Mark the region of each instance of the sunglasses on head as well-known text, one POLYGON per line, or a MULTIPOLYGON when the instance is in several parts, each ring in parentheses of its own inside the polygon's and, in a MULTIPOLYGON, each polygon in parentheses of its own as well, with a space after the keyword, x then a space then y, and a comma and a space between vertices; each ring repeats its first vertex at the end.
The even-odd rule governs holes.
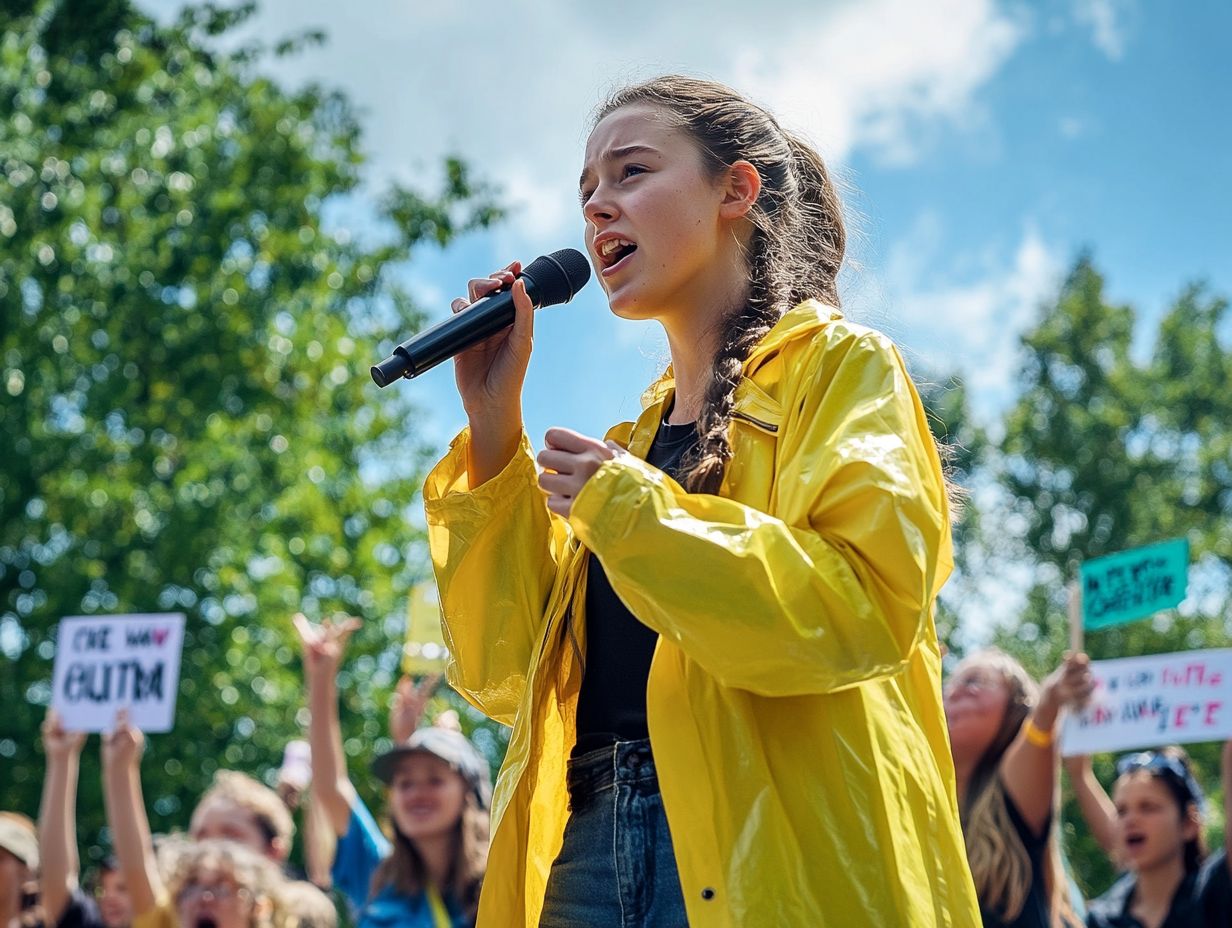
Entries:
POLYGON ((1169 774, 1182 785, 1189 797, 1198 807, 1200 811, 1204 809, 1205 801, 1203 792, 1187 766, 1176 757, 1154 751, 1144 751, 1123 756, 1117 761, 1116 770, 1118 777, 1132 772, 1143 771, 1159 774, 1169 774))

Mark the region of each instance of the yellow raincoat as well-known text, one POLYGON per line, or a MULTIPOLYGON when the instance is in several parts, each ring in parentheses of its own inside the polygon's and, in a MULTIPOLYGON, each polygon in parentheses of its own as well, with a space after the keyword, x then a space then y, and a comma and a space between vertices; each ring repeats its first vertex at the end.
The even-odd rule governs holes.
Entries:
POLYGON ((691 928, 977 926, 981 923, 959 826, 952 765, 940 696, 940 657, 932 617, 933 600, 952 567, 948 514, 940 465, 919 401, 896 350, 883 335, 844 320, 840 313, 810 300, 784 315, 747 358, 731 425, 732 456, 720 495, 691 494, 643 460, 674 388, 669 373, 647 391, 641 417, 608 433, 632 453, 603 464, 578 495, 567 521, 548 512, 527 440, 499 476, 469 490, 465 430, 428 477, 424 492, 431 550, 440 591, 451 684, 483 713, 514 728, 494 796, 492 848, 479 911, 479 928, 537 927, 546 883, 568 816, 565 780, 585 651, 585 557, 598 556, 614 589, 638 619, 661 634, 647 681, 648 726, 691 928))

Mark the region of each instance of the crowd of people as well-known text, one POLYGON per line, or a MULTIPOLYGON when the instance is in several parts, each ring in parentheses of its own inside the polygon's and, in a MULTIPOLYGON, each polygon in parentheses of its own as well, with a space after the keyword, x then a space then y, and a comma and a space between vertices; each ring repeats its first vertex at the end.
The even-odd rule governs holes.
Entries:
MULTIPOLYGON (((122 714, 102 740, 103 796, 114 850, 82 884, 75 821, 79 759, 86 736, 65 730, 54 711, 49 712, 42 733, 47 769, 38 824, 11 811, 0 815, 0 928, 309 928, 473 925, 487 858, 491 788, 488 761, 462 733, 452 710, 419 728, 426 700, 439 677, 400 680, 391 705, 390 730, 395 746, 362 772, 385 786, 385 806, 374 814, 361 799, 344 760, 335 681, 356 621, 312 623, 298 615, 294 622, 303 644, 311 753, 311 783, 279 779, 276 789, 240 771, 222 770, 191 812, 183 834, 150 835, 139 773, 145 738, 122 714), (299 814, 306 832, 301 864, 288 863, 299 814)), ((1087 755, 1060 759, 1056 734, 1062 715, 1084 704, 1093 688, 1087 657, 1074 654, 1038 686, 1013 657, 993 648, 962 659, 946 681, 943 695, 968 859, 985 926, 1127 928, 1224 928, 1232 923, 1232 876, 1224 849, 1209 853, 1204 835, 1210 808, 1183 749, 1172 745, 1122 756, 1109 791, 1099 782, 1087 755), (1101 896, 1085 901, 1069 873, 1058 823, 1061 768, 1066 771, 1086 825, 1121 875, 1101 896)), ((1223 789, 1232 805, 1232 746, 1223 750, 1223 789)))

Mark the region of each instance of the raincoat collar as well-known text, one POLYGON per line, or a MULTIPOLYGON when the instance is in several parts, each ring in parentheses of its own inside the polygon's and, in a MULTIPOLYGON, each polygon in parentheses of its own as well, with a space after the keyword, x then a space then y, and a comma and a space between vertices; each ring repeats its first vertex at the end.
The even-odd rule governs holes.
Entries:
MULTIPOLYGON (((798 338, 808 336, 828 324, 843 318, 841 310, 811 299, 798 305, 784 314, 751 351, 743 366, 743 371, 746 378, 783 345, 798 338)), ((674 375, 670 364, 666 370, 642 395, 642 409, 661 403, 674 392, 674 375)), ((737 397, 738 407, 741 398, 740 394, 747 391, 739 391, 737 397)))

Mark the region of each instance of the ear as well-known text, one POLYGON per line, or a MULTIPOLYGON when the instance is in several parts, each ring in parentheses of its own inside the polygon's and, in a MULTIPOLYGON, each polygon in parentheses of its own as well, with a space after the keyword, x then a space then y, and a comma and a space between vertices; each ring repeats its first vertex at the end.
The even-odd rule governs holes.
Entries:
POLYGON ((1187 804, 1186 814, 1182 824, 1182 834, 1183 838, 1186 842, 1197 839, 1200 836, 1202 827, 1201 814, 1196 804, 1192 802, 1187 804))
POLYGON ((762 188, 762 181, 756 168, 747 160, 738 160, 728 168, 724 181, 723 198, 720 205, 720 217, 727 220, 735 220, 745 217, 757 202, 762 188))

